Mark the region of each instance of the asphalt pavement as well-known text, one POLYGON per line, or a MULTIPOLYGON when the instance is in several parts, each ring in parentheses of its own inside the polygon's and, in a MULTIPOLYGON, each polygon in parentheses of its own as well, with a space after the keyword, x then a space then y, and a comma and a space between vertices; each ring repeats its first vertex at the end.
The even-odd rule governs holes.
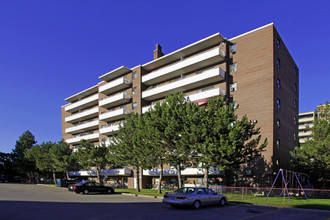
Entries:
POLYGON ((66 188, 62 188, 28 184, 0 184, 0 220, 60 220, 87 220, 120 219, 144 220, 153 219, 161 220, 170 219, 187 219, 191 220, 198 219, 239 219, 243 220, 248 219, 268 219, 266 220, 279 219, 316 219, 325 220, 330 218, 330 211, 281 208, 246 205, 230 204, 224 207, 215 206, 203 207, 197 211, 190 208, 175 209, 167 205, 160 203, 162 199, 130 196, 118 194, 94 194, 82 195, 68 192, 66 188))

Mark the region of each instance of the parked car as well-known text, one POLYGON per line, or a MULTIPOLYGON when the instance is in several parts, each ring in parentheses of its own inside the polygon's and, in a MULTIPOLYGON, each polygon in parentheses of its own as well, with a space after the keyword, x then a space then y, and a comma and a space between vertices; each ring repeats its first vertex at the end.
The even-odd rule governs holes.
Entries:
POLYGON ((24 181, 20 176, 4 175, 0 175, 0 183, 11 183, 9 182, 16 183, 23 183, 24 181))
MULTIPOLYGON (((100 183, 89 181, 83 181, 85 182, 80 182, 72 186, 72 190, 77 193, 89 194, 90 192, 94 193, 95 192, 104 193, 108 193, 109 194, 114 193, 114 189, 112 187, 101 185, 100 183)), ((68 189, 70 192, 70 185, 68 189)))
POLYGON ((228 198, 224 195, 218 194, 212 190, 208 188, 202 187, 185 187, 177 190, 171 193, 165 193, 162 202, 166 204, 168 204, 174 207, 183 206, 191 206, 195 209, 198 209, 203 205, 219 204, 221 206, 225 206, 228 202, 228 198))

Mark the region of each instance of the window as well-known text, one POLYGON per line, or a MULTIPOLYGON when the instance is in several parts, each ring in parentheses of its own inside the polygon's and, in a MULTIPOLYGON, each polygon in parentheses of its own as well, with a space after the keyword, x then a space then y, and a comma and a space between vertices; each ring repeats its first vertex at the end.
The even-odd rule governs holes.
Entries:
POLYGON ((137 72, 135 70, 132 74, 132 79, 136 79, 137 77, 137 72))
POLYGON ((237 83, 236 82, 230 85, 230 91, 233 92, 237 91, 237 83))
POLYGON ((281 42, 277 37, 277 43, 276 41, 277 45, 277 48, 280 48, 281 44, 281 42))
POLYGON ((277 88, 280 88, 281 86, 281 84, 280 79, 277 79, 277 88))
POLYGON ((234 63, 230 65, 230 72, 236 72, 237 70, 237 65, 238 64, 234 63))
POLYGON ((294 124, 297 124, 297 119, 294 115, 293 120, 294 120, 294 124))
POLYGON ((297 86, 295 82, 294 84, 294 90, 296 93, 297 90, 297 86))
POLYGON ((298 101, 294 100, 294 108, 297 108, 297 102, 298 101))
POLYGON ((234 44, 230 46, 230 50, 232 54, 236 54, 236 44, 234 44))
POLYGON ((277 59, 277 68, 280 69, 280 61, 281 60, 277 59))
POLYGON ((133 88, 132 92, 133 96, 135 94, 137 94, 137 86, 136 86, 134 87, 133 88))
POLYGON ((280 99, 277 99, 277 108, 280 109, 280 99))
POLYGON ((277 158, 276 163, 276 165, 280 165, 280 162, 277 158))
POLYGON ((295 142, 297 140, 296 133, 293 133, 293 138, 295 142))
POLYGON ((298 73, 298 72, 297 68, 294 68, 294 74, 297 75, 298 73))
POLYGON ((280 140, 281 139, 277 138, 276 143, 277 148, 280 149, 280 140))
POLYGON ((276 123, 278 128, 280 128, 280 120, 278 118, 276 123))
POLYGON ((234 109, 237 109, 238 105, 237 102, 234 102, 234 109))
POLYGON ((132 104, 132 109, 135 110, 137 109, 137 102, 136 102, 132 104))

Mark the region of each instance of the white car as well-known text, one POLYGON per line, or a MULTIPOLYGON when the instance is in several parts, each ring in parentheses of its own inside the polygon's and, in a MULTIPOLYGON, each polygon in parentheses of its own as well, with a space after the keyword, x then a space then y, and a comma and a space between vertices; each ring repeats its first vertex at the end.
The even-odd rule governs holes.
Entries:
POLYGON ((224 195, 218 194, 212 190, 208 188, 202 187, 185 187, 177 190, 172 193, 166 193, 164 194, 163 203, 168 204, 174 207, 181 206, 191 206, 195 209, 199 209, 201 205, 207 205, 218 204, 222 206, 226 205, 228 202, 228 198, 224 195))

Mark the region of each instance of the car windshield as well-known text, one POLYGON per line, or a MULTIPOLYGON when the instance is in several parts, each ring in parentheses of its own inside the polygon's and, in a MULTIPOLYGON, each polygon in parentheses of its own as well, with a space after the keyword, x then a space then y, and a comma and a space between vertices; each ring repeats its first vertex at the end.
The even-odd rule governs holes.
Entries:
POLYGON ((79 182, 74 185, 84 185, 82 184, 86 183, 86 181, 81 181, 83 182, 79 182))
POLYGON ((191 188, 185 187, 186 188, 181 188, 175 191, 177 193, 191 194, 192 193, 195 191, 195 188, 191 188))

